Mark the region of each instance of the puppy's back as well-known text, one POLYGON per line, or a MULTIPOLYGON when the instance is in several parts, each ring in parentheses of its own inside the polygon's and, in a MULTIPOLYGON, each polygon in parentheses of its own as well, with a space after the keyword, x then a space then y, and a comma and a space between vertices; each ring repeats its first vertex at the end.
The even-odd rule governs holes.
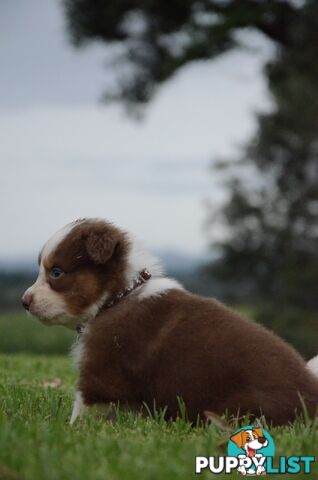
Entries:
POLYGON ((161 329, 150 344, 152 375, 148 376, 154 379, 153 396, 162 399, 162 404, 171 404, 173 395, 177 392, 187 404, 190 416, 195 417, 198 411, 211 410, 220 414, 226 410, 232 414, 249 412, 256 415, 262 413, 275 423, 285 423, 294 418, 296 408, 300 411, 302 407, 299 395, 301 395, 311 415, 314 415, 318 401, 318 381, 309 372, 303 359, 293 348, 281 339, 261 326, 238 315, 217 301, 200 297, 181 291, 172 291, 162 297, 152 301, 161 329))
POLYGON ((152 405, 155 399, 157 407, 168 407, 168 415, 174 417, 178 411, 178 396, 185 401, 190 420, 194 420, 206 410, 221 414, 226 411, 233 415, 250 413, 257 416, 263 414, 276 425, 294 420, 295 410, 301 411, 300 394, 303 398, 310 414, 314 415, 318 401, 318 382, 306 368, 305 362, 295 350, 284 341, 261 326, 239 316, 217 301, 200 297, 181 290, 171 290, 163 295, 140 300, 135 296, 129 296, 114 308, 101 313, 93 322, 87 341, 86 358, 82 370, 82 385, 90 387, 92 398, 99 401, 114 401, 124 399, 152 405), (92 391, 92 378, 96 378, 96 385, 92 391))

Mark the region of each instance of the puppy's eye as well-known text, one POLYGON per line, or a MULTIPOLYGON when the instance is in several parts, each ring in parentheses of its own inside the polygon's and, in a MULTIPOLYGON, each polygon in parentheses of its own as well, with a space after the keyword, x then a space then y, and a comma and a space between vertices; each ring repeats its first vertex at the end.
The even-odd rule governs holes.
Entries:
POLYGON ((55 279, 57 279, 63 276, 64 274, 64 273, 61 269, 57 267, 53 267, 50 272, 49 274, 50 278, 55 279))

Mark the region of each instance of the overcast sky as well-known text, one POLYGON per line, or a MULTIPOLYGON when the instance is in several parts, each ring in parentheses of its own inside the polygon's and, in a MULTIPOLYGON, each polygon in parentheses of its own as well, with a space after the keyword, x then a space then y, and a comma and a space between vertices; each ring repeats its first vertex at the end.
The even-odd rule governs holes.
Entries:
POLYGON ((259 53, 231 52, 213 62, 196 63, 185 68, 163 87, 149 107, 143 122, 138 123, 127 117, 121 106, 106 106, 98 102, 111 73, 105 68, 106 50, 101 44, 75 51, 68 41, 61 5, 57 0, 1 0, 0 11, 0 219, 1 225, 0 260, 8 259, 33 258, 49 235, 65 223, 82 216, 103 216, 133 231, 154 250, 174 249, 200 256, 206 247, 207 239, 203 230, 205 198, 217 202, 220 196, 220 187, 213 179, 208 167, 213 158, 234 152, 252 133, 255 127, 254 112, 268 107, 269 101, 261 71, 264 60, 269 54, 269 47, 257 37, 250 37, 253 43, 257 41, 259 53))

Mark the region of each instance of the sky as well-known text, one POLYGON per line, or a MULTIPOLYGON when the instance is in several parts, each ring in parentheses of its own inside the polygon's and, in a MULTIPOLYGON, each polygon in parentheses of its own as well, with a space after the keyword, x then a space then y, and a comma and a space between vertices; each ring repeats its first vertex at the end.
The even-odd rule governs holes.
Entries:
MULTIPOLYGON (((100 99, 112 74, 107 65, 108 52, 102 44, 93 44, 79 50, 70 45, 61 4, 58 0, 1 0, 0 11, 0 221, 1 226, 0 261, 16 261, 20 259, 35 259, 40 247, 55 230, 78 217, 102 216, 133 232, 151 249, 157 251, 171 250, 193 256, 203 256, 207 250, 208 240, 204 225, 207 214, 206 203, 208 199, 212 205, 218 205, 224 197, 222 186, 209 167, 214 159, 236 153, 255 130, 255 112, 266 110, 270 103, 262 71, 263 64, 270 54, 270 48, 262 38, 251 34, 245 36, 245 43, 254 48, 253 53, 243 50, 228 53, 214 61, 194 63, 184 68, 161 88, 140 122, 128 117, 122 105, 104 105, 100 99)), ((218 226, 211 235, 218 236, 218 226)))

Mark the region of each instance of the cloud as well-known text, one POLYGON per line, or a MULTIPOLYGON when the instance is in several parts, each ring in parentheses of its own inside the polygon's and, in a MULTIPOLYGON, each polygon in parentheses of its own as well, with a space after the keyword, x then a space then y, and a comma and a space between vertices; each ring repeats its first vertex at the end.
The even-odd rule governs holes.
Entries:
POLYGON ((137 123, 127 118, 121 108, 95 103, 108 77, 101 65, 106 52, 97 46, 82 53, 75 51, 67 44, 60 4, 49 0, 18 1, 4 3, 6 19, 0 34, 1 99, 0 104, 0 213, 2 232, 0 258, 35 254, 43 241, 57 228, 75 218, 87 215, 107 217, 134 231, 154 248, 172 248, 197 252, 207 244, 202 229, 205 212, 202 204, 205 197, 211 196, 215 202, 223 192, 207 170, 212 158, 237 152, 237 146, 251 135, 255 127, 253 111, 269 107, 261 71, 265 54, 251 56, 241 52, 232 52, 213 62, 200 62, 186 67, 161 89, 148 110, 144 122, 137 123))
POLYGON ((61 2, 57 0, 20 0, 10 1, 6 0, 0 8, 0 56, 1 86, 0 107, 8 109, 15 108, 19 109, 36 105, 62 105, 91 104, 97 101, 101 94, 106 82, 103 65, 107 56, 104 49, 101 45, 94 45, 87 50, 75 51, 68 41, 61 2))

